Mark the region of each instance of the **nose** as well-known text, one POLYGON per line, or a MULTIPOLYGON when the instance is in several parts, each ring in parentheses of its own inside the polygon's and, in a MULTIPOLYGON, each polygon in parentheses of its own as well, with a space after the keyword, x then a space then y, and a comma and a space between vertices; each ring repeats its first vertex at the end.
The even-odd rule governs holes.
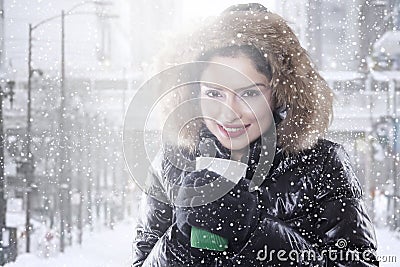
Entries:
POLYGON ((227 97, 223 107, 221 116, 224 121, 225 122, 230 123, 241 119, 243 114, 242 109, 242 101, 240 97, 235 94, 231 92, 227 95, 227 97))

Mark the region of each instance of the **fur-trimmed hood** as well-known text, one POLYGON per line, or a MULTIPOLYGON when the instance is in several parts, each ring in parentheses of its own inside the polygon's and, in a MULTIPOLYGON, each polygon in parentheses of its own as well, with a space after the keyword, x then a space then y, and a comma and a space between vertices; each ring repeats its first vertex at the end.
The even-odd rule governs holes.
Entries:
POLYGON ((266 10, 261 4, 243 4, 230 7, 217 17, 209 20, 197 31, 190 36, 186 37, 185 45, 175 46, 172 57, 161 59, 169 65, 195 61, 206 51, 232 46, 251 45, 259 50, 271 67, 272 71, 272 77, 270 84, 273 91, 273 97, 274 105, 277 109, 285 111, 286 116, 277 126, 277 143, 285 151, 289 153, 295 153, 314 146, 319 138, 324 136, 330 123, 332 112, 333 93, 325 81, 314 67, 306 51, 301 46, 297 38, 284 20, 279 16, 266 10))

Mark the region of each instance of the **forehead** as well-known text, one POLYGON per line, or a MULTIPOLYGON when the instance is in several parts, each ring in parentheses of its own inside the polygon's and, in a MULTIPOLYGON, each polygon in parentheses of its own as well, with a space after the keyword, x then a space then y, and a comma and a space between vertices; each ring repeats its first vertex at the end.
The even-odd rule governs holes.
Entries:
POLYGON ((207 66, 202 73, 200 78, 202 82, 209 83, 217 84, 223 87, 232 88, 239 88, 246 87, 252 84, 259 83, 267 85, 268 81, 265 75, 257 71, 255 65, 251 59, 245 56, 231 57, 227 57, 215 56, 210 61, 214 63, 207 64, 207 66))

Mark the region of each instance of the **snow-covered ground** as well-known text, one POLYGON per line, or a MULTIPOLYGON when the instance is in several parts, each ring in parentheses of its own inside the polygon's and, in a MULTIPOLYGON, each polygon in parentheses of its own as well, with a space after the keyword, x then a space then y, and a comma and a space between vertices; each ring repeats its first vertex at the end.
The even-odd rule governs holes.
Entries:
POLYGON ((400 266, 400 249, 399 251, 400 243, 400 233, 395 234, 386 228, 377 228, 376 231, 378 242, 378 255, 380 259, 380 266, 400 266))
MULTIPOLYGON (((91 266, 92 267, 118 267, 129 266, 131 261, 131 246, 134 230, 134 221, 125 221, 117 224, 113 231, 106 228, 98 232, 94 232, 86 235, 82 246, 76 245, 72 247, 67 247, 66 252, 55 257, 46 258, 40 257, 34 254, 25 254, 19 255, 16 262, 7 264, 6 267, 83 267, 91 266)), ((400 266, 400 238, 385 228, 378 228, 377 233, 379 248, 378 253, 381 258, 381 266, 400 266)))
POLYGON ((127 220, 116 225, 113 231, 112 229, 106 228, 89 233, 84 236, 84 243, 80 246, 77 244, 71 247, 67 247, 64 254, 59 254, 54 257, 45 258, 34 254, 34 253, 19 255, 16 262, 6 264, 5 267, 89 267, 110 267, 129 266, 131 262, 131 247, 134 230, 134 222, 131 220, 127 220))

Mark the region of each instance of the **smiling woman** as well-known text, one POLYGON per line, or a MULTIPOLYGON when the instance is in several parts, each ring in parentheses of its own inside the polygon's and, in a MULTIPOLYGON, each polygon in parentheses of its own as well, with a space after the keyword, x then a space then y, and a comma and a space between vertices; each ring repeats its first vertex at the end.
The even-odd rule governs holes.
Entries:
POLYGON ((182 65, 179 72, 156 84, 166 88, 170 81, 183 83, 169 91, 172 100, 168 102, 168 116, 176 118, 177 125, 169 126, 177 142, 165 142, 158 164, 150 169, 147 182, 150 186, 149 193, 156 192, 165 195, 165 202, 148 195, 143 196, 142 208, 146 211, 139 219, 134 247, 134 266, 378 266, 374 229, 364 206, 361 187, 343 147, 324 138, 331 119, 333 95, 325 80, 321 77, 292 31, 283 19, 259 4, 250 3, 231 6, 213 20, 209 21, 176 49, 168 63, 192 62, 182 65), (233 172, 232 165, 244 165, 243 171, 233 172), (209 163, 199 166, 198 162, 209 163))
MULTIPOLYGON (((271 107, 272 90, 269 86, 270 82, 264 74, 258 71, 252 59, 242 53, 234 57, 222 57, 217 54, 209 60, 211 61, 235 69, 244 75, 232 77, 222 68, 218 68, 213 64, 206 68, 201 76, 201 81, 212 81, 215 85, 210 85, 206 83, 201 83, 201 108, 204 118, 205 124, 212 134, 216 136, 223 146, 231 150, 232 158, 237 160, 240 159, 245 152, 244 148, 254 141, 271 126, 273 121, 271 107), (225 88, 216 85, 225 85, 225 88), (210 99, 215 101, 208 101, 210 99)), ((240 48, 235 47, 236 51, 240 51, 240 48)))

